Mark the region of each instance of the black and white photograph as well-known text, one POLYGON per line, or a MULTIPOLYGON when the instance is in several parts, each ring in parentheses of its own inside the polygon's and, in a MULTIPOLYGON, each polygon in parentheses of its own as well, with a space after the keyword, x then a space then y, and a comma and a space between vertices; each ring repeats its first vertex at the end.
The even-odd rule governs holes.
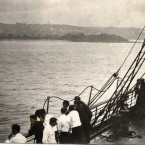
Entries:
POLYGON ((145 0, 0 0, 0 143, 21 144, 93 144, 100 145, 104 144, 117 145, 141 145, 145 144, 145 0))

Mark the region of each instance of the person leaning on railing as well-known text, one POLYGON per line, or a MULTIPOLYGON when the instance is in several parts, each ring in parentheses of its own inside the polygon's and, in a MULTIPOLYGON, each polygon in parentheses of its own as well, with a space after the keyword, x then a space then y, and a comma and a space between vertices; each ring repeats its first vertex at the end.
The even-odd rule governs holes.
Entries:
POLYGON ((87 105, 82 101, 81 102, 81 98, 79 96, 75 96, 74 99, 74 101, 79 102, 79 104, 81 104, 83 106, 86 113, 90 121, 91 121, 92 115, 92 113, 87 105))
POLYGON ((86 111, 85 113, 85 109, 82 104, 81 105, 79 101, 74 101, 75 110, 77 110, 79 114, 82 125, 83 136, 85 140, 84 141, 83 143, 90 143, 90 121, 88 117, 86 111))

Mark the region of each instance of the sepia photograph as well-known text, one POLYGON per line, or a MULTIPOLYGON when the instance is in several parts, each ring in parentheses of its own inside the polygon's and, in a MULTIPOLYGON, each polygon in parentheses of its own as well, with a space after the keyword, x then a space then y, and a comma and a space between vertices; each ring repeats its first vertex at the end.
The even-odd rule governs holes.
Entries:
POLYGON ((21 144, 89 144, 104 145, 108 144, 113 145, 133 145, 145 144, 145 0, 0 0, 0 143, 21 144))

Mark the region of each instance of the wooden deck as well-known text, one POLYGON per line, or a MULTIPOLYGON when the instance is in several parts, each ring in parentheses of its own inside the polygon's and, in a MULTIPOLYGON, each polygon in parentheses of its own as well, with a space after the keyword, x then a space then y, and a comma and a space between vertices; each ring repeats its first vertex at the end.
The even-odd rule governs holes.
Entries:
MULTIPOLYGON (((136 132, 136 136, 138 137, 132 138, 124 137, 120 137, 114 142, 110 142, 106 141, 106 138, 103 138, 99 136, 93 139, 92 139, 90 143, 93 144, 116 144, 120 145, 129 144, 133 145, 131 144, 141 145, 145 144, 145 118, 144 120, 134 119, 136 120, 131 120, 129 125, 129 129, 130 131, 134 131, 136 132), (140 138, 141 137, 143 138, 140 138)), ((109 129, 106 133, 106 135, 108 131, 109 131, 109 129)), ((105 135, 105 133, 103 134, 105 135)))

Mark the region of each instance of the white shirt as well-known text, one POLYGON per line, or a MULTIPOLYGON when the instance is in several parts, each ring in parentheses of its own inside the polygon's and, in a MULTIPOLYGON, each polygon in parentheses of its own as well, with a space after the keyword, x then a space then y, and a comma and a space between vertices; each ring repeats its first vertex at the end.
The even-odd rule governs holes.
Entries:
POLYGON ((44 121, 44 127, 48 124, 50 123, 50 119, 55 116, 48 114, 46 114, 44 121))
MULTIPOLYGON (((43 125, 44 125, 44 127, 49 124, 50 124, 50 119, 55 116, 48 114, 46 114, 43 125)), ((54 131, 57 131, 57 126, 55 126, 53 127, 54 131)))
POLYGON ((71 128, 72 128, 76 127, 81 126, 81 121, 80 120, 79 113, 75 110, 72 111, 68 113, 70 114, 66 115, 68 116, 70 120, 71 128))
POLYGON ((6 143, 26 143, 27 140, 26 139, 21 133, 17 133, 16 135, 11 138, 11 139, 6 141, 6 143))
POLYGON ((42 142, 46 144, 47 143, 56 143, 55 136, 55 132, 53 128, 50 124, 47 124, 44 129, 43 134, 42 142))
POLYGON ((58 130, 62 132, 68 132, 70 127, 70 121, 69 117, 64 114, 62 114, 58 119, 57 126, 58 124, 58 130))
POLYGON ((40 119, 41 118, 37 117, 37 121, 40 121, 40 119))

